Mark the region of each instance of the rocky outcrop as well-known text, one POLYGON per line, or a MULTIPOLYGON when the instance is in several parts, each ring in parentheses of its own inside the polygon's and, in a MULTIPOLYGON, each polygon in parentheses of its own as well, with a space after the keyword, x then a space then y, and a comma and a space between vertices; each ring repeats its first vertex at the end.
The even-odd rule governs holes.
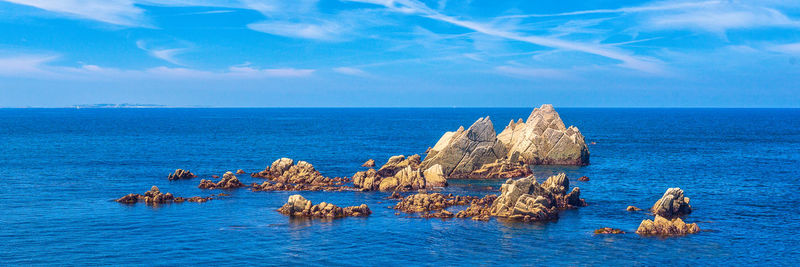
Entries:
POLYGON ((361 165, 363 167, 369 167, 371 168, 376 166, 375 163, 376 162, 372 159, 370 159, 368 160, 361 165))
POLYGON ((244 170, 240 169, 239 168, 236 172, 236 174, 246 174, 246 172, 244 170))
POLYGON ((172 193, 161 193, 157 186, 152 186, 150 190, 141 195, 139 194, 129 194, 120 198, 116 200, 116 202, 128 204, 134 204, 138 202, 143 202, 149 205, 165 204, 175 202, 205 202, 214 198, 210 197, 201 197, 197 196, 189 198, 178 197, 174 197, 172 193))
POLYGON ((505 179, 523 177, 533 174, 532 173, 528 165, 517 162, 512 162, 506 159, 499 159, 492 163, 485 164, 479 169, 475 170, 468 174, 460 177, 463 178, 505 179))
POLYGON ((496 134, 494 127, 489 117, 480 118, 466 130, 462 127, 453 132, 446 132, 433 147, 429 149, 428 154, 421 164, 423 169, 437 164, 441 165, 445 178, 478 178, 521 177, 529 174, 530 170, 520 167, 527 164, 546 165, 589 165, 589 152, 583 136, 574 125, 567 128, 551 105, 545 105, 535 109, 524 123, 521 119, 516 122, 512 121, 500 134, 496 134), (492 172, 492 170, 503 169, 503 171, 492 172))
POLYGON ((455 196, 451 194, 447 195, 444 195, 440 193, 419 193, 417 194, 409 195, 401 200, 398 204, 393 207, 396 209, 408 213, 416 213, 440 210, 453 206, 460 205, 467 205, 471 203, 471 201, 479 198, 471 196, 455 196))
POLYGON ((359 172, 353 175, 353 182, 356 187, 365 190, 396 191, 406 191, 445 186, 447 185, 447 181, 442 172, 441 166, 435 165, 423 171, 420 167, 420 155, 414 155, 407 158, 402 155, 392 157, 377 171, 371 169, 359 172))
POLYGON ((594 231, 594 234, 625 234, 625 232, 619 229, 618 229, 607 227, 603 228, 597 229, 594 231))
POLYGON ((468 208, 464 210, 458 212, 454 217, 461 218, 471 218, 472 220, 487 221, 490 219, 491 214, 490 209, 492 205, 497 198, 497 195, 491 194, 493 195, 488 195, 480 199, 473 200, 468 208))
POLYGON ((421 157, 417 154, 407 157, 403 155, 398 155, 390 157, 386 164, 383 165, 377 172, 379 176, 384 177, 389 177, 394 176, 398 172, 406 168, 407 167, 411 167, 411 169, 419 169, 419 165, 421 162, 421 157))
POLYGON ((637 234, 644 236, 681 236, 689 234, 693 234, 701 231, 696 223, 687 224, 680 218, 668 219, 658 215, 656 215, 654 220, 643 220, 636 231, 637 234))
POLYGON ((635 233, 644 236, 679 236, 697 233, 700 229, 696 223, 687 224, 679 217, 684 217, 692 212, 692 208, 689 204, 689 198, 684 197, 684 192, 679 188, 669 188, 657 202, 653 206, 651 210, 655 215, 654 220, 643 220, 635 233))
POLYGON ((557 219, 559 211, 562 210, 577 207, 586 206, 585 201, 580 198, 580 189, 576 187, 571 191, 567 193, 569 186, 569 180, 564 173, 547 178, 545 182, 539 184, 533 176, 528 177, 516 180, 509 179, 501 187, 501 194, 494 202, 490 210, 490 215, 495 216, 524 221, 544 221, 557 219))
POLYGON ((655 214, 668 219, 672 219, 688 215, 693 211, 689 203, 689 198, 685 197, 683 191, 679 188, 669 188, 657 202, 652 206, 651 211, 655 214))
POLYGON ((265 178, 277 183, 290 184, 300 184, 322 186, 342 185, 347 179, 338 177, 332 178, 324 177, 320 172, 316 170, 312 164, 304 161, 299 161, 295 165, 294 160, 287 158, 282 158, 275 161, 263 171, 251 174, 252 177, 265 178))
POLYGON ((552 105, 546 104, 533 111, 524 123, 521 119, 516 122, 511 121, 507 127, 498 135, 498 139, 508 150, 507 158, 512 161, 520 161, 527 164, 542 165, 589 165, 589 152, 583 136, 576 126, 566 127, 559 115, 554 109, 552 105))
POLYGON ((168 180, 176 180, 187 179, 196 178, 197 176, 189 171, 187 170, 180 169, 176 169, 173 174, 168 175, 168 180))
POLYGON ((224 174, 222 179, 218 182, 214 182, 210 180, 202 179, 198 187, 202 189, 233 189, 243 187, 245 187, 245 185, 239 181, 237 177, 233 173, 229 171, 224 174))
POLYGON ((324 202, 315 205, 310 201, 299 195, 291 195, 288 200, 287 203, 277 210, 279 212, 285 215, 301 217, 318 218, 335 218, 357 216, 369 216, 371 211, 366 204, 362 204, 359 206, 354 206, 342 208, 332 204, 324 202))
POLYGON ((448 132, 443 135, 436 144, 429 152, 422 164, 423 168, 428 168, 437 164, 441 166, 445 176, 449 178, 469 176, 474 170, 479 169, 486 164, 494 162, 505 157, 507 151, 504 145, 498 141, 493 125, 489 117, 479 119, 466 130, 462 127, 454 132, 448 132))

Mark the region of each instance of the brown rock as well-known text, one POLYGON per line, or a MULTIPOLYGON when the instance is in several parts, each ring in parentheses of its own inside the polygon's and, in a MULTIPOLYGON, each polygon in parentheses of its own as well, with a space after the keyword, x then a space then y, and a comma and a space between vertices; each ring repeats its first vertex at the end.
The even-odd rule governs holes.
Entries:
POLYGON ((371 211, 366 204, 362 204, 359 206, 354 206, 342 208, 332 204, 323 202, 314 206, 311 201, 307 200, 300 195, 291 195, 288 200, 287 203, 278 210, 280 213, 291 216, 315 218, 336 218, 356 216, 369 216, 371 211))
POLYGON ((643 210, 639 208, 634 206, 629 206, 625 209, 628 211, 640 211, 643 210))
POLYGON ((376 166, 375 161, 372 159, 370 159, 368 160, 361 165, 363 167, 369 167, 371 168, 376 166))
POLYGON ((196 178, 197 176, 189 171, 187 170, 180 169, 176 169, 174 173, 168 175, 168 180, 176 180, 187 179, 196 178))
POLYGON ((594 234, 625 234, 625 232, 619 229, 609 228, 611 227, 604 227, 606 228, 601 228, 594 231, 594 234))
POLYGON ((643 236, 680 236, 697 233, 700 230, 696 223, 686 224, 682 219, 678 218, 672 219, 672 220, 656 215, 655 220, 643 220, 637 230, 636 233, 643 236))
MULTIPOLYGON (((118 199, 116 201, 120 203, 133 204, 141 201, 149 205, 154 205, 170 203, 175 202, 182 202, 187 200, 182 197, 175 197, 170 193, 161 193, 158 187, 152 186, 150 190, 146 192, 142 195, 136 194, 129 194, 118 199)), ((197 197, 191 197, 190 202, 192 199, 197 200, 199 199, 203 202, 213 199, 210 197, 205 198, 197 197)), ((194 201, 197 202, 202 202, 200 201, 194 201)))
POLYGON ((468 174, 466 174, 451 176, 451 178, 461 178, 484 179, 503 179, 524 177, 532 174, 532 172, 526 164, 517 163, 513 163, 505 159, 499 159, 492 163, 485 164, 479 169, 475 170, 468 174))
POLYGON ((651 211, 655 214, 668 219, 672 219, 688 215, 692 212, 692 208, 689 204, 689 198, 685 197, 683 191, 679 188, 669 188, 659 200, 655 203, 651 209, 651 211))
POLYGON ((494 202, 490 210, 490 214, 494 216, 527 221, 540 221, 553 220, 558 218, 558 212, 561 210, 578 207, 586 205, 585 201, 580 198, 580 190, 576 186, 568 195, 566 192, 569 187, 569 181, 564 173, 547 178, 548 179, 540 185, 532 175, 528 177, 516 180, 509 179, 501 187, 501 194, 494 202))
POLYGON ((417 193, 403 198, 398 204, 393 207, 396 209, 408 213, 418 213, 442 210, 448 207, 459 205, 468 205, 474 200, 480 198, 469 196, 453 196, 452 194, 446 195, 439 193, 434 193, 430 194, 424 193, 417 193))
POLYGON ((590 180, 589 177, 585 176, 583 176, 577 179, 579 180, 577 181, 581 181, 585 182, 590 180))
POLYGON ((231 172, 226 172, 223 176, 222 180, 216 183, 210 180, 202 179, 198 187, 202 189, 232 189, 241 187, 245 187, 245 185, 239 181, 237 177, 231 172))
POLYGON ((246 172, 244 170, 240 169, 239 168, 236 172, 236 174, 246 174, 246 172))

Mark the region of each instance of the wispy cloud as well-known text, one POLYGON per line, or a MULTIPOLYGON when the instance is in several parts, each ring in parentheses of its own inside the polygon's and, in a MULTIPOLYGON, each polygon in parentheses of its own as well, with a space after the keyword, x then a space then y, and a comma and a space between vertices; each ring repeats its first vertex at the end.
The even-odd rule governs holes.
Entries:
POLYGON ((134 1, 130 0, 2 0, 17 4, 30 6, 49 11, 74 17, 98 21, 111 24, 134 27, 145 27, 149 26, 144 16, 144 10, 134 5, 134 1))
POLYGON ((284 68, 257 68, 246 65, 232 66, 220 71, 199 70, 190 68, 161 66, 140 70, 111 68, 88 64, 83 64, 79 66, 62 66, 51 64, 60 57, 53 55, 17 55, 15 56, 0 56, 0 76, 23 77, 42 79, 67 79, 90 80, 117 79, 184 79, 188 78, 213 80, 234 79, 294 78, 311 76, 315 71, 314 69, 284 68))
POLYGON ((343 74, 355 76, 364 76, 368 74, 364 71, 360 69, 351 67, 336 67, 338 68, 333 68, 333 71, 343 74))
POLYGON ((519 33, 488 24, 461 19, 443 14, 426 6, 425 4, 415 0, 398 0, 394 1, 384 0, 351 0, 349 1, 382 5, 393 11, 405 14, 411 14, 425 17, 457 26, 475 31, 484 34, 527 43, 558 49, 577 51, 600 56, 616 60, 621 61, 621 66, 642 71, 651 72, 660 72, 661 69, 657 61, 641 57, 634 56, 629 53, 613 47, 581 42, 571 41, 545 36, 529 35, 519 33))
POLYGON ((780 53, 794 55, 800 55, 800 42, 796 43, 782 44, 778 44, 768 45, 766 48, 767 50, 780 53))
POLYGON ((333 41, 337 39, 343 31, 342 26, 335 23, 324 21, 316 24, 312 23, 298 23, 283 21, 264 21, 247 25, 247 27, 253 30, 270 34, 296 38, 323 40, 333 41))
POLYGON ((495 71, 500 74, 520 78, 526 78, 549 79, 565 79, 569 77, 565 71, 559 69, 537 68, 520 67, 514 66, 504 65, 495 67, 495 71))
POLYGON ((511 15, 496 17, 501 19, 518 18, 531 18, 552 17, 571 16, 597 14, 622 13, 631 13, 644 12, 661 11, 694 8, 720 4, 722 1, 687 2, 677 2, 672 1, 668 2, 665 2, 635 7, 628 7, 613 9, 600 9, 579 11, 548 14, 533 14, 511 15))
POLYGON ((136 43, 137 47, 147 52, 152 56, 173 64, 178 65, 184 66, 186 65, 175 58, 177 55, 183 53, 189 49, 183 48, 167 48, 157 49, 148 47, 146 42, 142 40, 138 40, 136 43))

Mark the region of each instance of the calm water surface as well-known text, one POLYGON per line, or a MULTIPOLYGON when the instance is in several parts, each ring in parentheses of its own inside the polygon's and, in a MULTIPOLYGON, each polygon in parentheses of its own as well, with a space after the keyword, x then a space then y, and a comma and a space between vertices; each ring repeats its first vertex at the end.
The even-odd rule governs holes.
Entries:
MULTIPOLYGON (((0 171, 5 177, 0 193, 0 265, 182 265, 193 264, 230 265, 247 264, 270 265, 496 265, 697 265, 749 264, 794 265, 800 261, 800 226, 797 209, 800 199, 800 109, 557 109, 566 123, 578 126, 590 144, 591 165, 586 167, 535 167, 537 178, 566 171, 591 206, 563 212, 557 223, 535 224, 409 218, 386 207, 395 203, 379 192, 302 192, 307 199, 345 206, 367 203, 375 213, 366 218, 348 218, 329 221, 291 219, 274 211, 294 192, 253 192, 243 189, 230 191, 197 189, 198 180, 168 181, 165 177, 176 168, 189 169, 203 178, 238 169, 258 171, 280 156, 309 161, 326 176, 351 176, 366 159, 373 158, 381 164, 392 155, 421 153, 445 132, 468 126, 480 116, 490 115, 498 132, 512 119, 526 118, 532 109, 481 109, 0 109, 0 171), (683 187, 695 210, 688 219, 707 231, 681 238, 643 238, 634 234, 594 236, 593 229, 609 226, 633 232, 646 214, 625 212, 627 205, 650 207, 668 187, 683 187), (121 205, 111 200, 126 194, 144 192, 154 185, 181 197, 226 192, 232 196, 203 203, 185 203, 151 207, 144 205, 121 205), (592 180, 580 183, 573 179, 585 175, 592 180)), ((484 188, 501 185, 502 181, 450 181, 449 193, 481 195, 494 192, 484 188)), ((237 176, 247 184, 259 180, 245 175, 237 176)))

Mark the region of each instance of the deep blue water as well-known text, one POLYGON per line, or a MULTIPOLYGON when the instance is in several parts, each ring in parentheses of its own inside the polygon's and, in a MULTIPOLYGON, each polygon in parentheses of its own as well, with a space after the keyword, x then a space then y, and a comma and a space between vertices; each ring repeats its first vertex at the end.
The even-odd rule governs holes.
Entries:
MULTIPOLYGON (((456 265, 650 265, 797 264, 800 260, 800 225, 797 207, 800 202, 800 109, 588 109, 556 108, 566 123, 578 126, 590 144, 591 165, 586 167, 535 167, 538 178, 564 170, 591 206, 563 212, 557 223, 537 224, 408 218, 386 207, 394 203, 379 192, 301 192, 313 202, 327 201, 341 206, 369 204, 373 216, 325 221, 294 220, 275 212, 293 192, 254 192, 244 189, 229 191, 230 197, 199 203, 184 203, 152 207, 141 204, 130 206, 111 201, 128 193, 142 193, 154 185, 179 196, 203 196, 224 191, 197 189, 198 180, 167 181, 166 176, 176 168, 189 169, 203 178, 242 168, 249 172, 260 170, 280 156, 309 161, 326 176, 351 176, 365 159, 374 158, 380 165, 391 155, 421 153, 445 132, 468 126, 480 116, 490 115, 499 132, 511 119, 526 118, 532 109, 440 109, 0 109, 0 172, 4 177, 0 192, 0 265, 138 265, 235 264, 382 265, 433 264, 456 265), (648 208, 669 187, 682 187, 696 210, 686 219, 709 231, 680 238, 642 238, 632 233, 646 214, 625 212, 626 205, 648 208), (594 237, 592 230, 606 226, 624 229, 630 234, 594 237), (575 182, 574 177, 590 176, 590 182, 575 182)), ((450 181, 449 192, 480 195, 490 193, 484 186, 498 186, 502 181, 450 181)), ((258 179, 237 175, 246 184, 258 179)))

